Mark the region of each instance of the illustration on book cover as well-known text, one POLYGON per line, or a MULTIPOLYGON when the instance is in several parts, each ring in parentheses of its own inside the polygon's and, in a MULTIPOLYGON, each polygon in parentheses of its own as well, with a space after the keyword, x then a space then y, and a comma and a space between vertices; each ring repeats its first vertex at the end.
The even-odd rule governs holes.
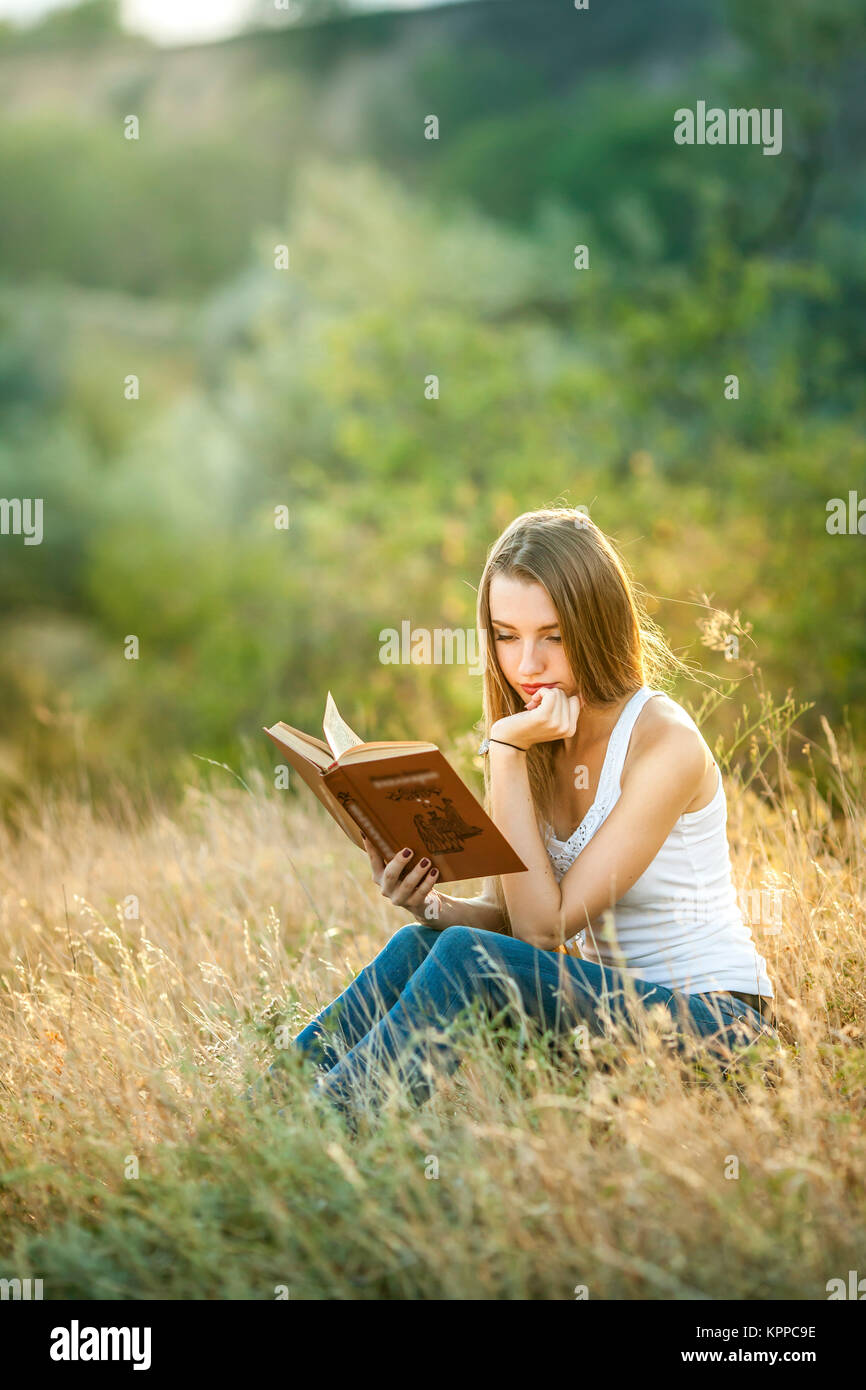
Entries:
MULTIPOLYGON (((451 797, 443 797, 439 788, 428 788, 423 791, 412 792, 404 790, 388 793, 388 799, 422 801, 428 809, 413 816, 413 822, 424 849, 429 854, 456 854, 464 851, 464 841, 482 833, 482 828, 467 823, 456 809, 451 797)), ((337 798, 350 815, 355 804, 349 792, 341 790, 336 792, 337 798)))
POLYGON ((467 823, 455 808, 451 798, 439 795, 438 805, 426 796, 423 803, 431 809, 415 814, 413 821, 424 848, 430 854, 456 854, 463 851, 465 840, 482 833, 482 829, 467 823))

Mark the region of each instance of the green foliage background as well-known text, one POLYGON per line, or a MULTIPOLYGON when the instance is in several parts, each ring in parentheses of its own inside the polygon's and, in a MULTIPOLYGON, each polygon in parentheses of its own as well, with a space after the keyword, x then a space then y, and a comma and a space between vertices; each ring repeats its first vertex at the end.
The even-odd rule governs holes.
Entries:
POLYGON ((260 725, 282 718, 316 732, 329 687, 348 720, 365 736, 461 739, 480 715, 480 679, 459 668, 380 665, 378 632, 387 626, 472 627, 477 581, 490 543, 516 512, 550 503, 583 504, 618 542, 675 649, 727 679, 739 669, 699 644, 700 595, 754 625, 747 650, 772 689, 816 704, 803 729, 825 714, 866 734, 866 540, 825 532, 827 499, 866 489, 863 322, 866 311, 864 13, 856 0, 761 5, 663 3, 574 12, 559 4, 482 1, 424 14, 339 17, 290 32, 255 32, 177 58, 115 33, 111 5, 84 6, 80 29, 0 30, 0 76, 8 100, 0 131, 0 497, 43 497, 46 539, 37 548, 0 536, 0 782, 6 800, 72 772, 98 794, 112 773, 168 791, 189 774, 191 752, 236 763, 245 744, 267 766, 260 725), (784 153, 768 159, 758 147, 684 148, 673 144, 673 110, 696 103, 784 108, 784 153), (139 114, 143 138, 123 140, 123 117, 139 114), (724 376, 739 374, 740 401, 723 399, 724 376), (140 376, 141 401, 124 400, 124 377, 140 376), (574 271, 575 244, 590 246, 590 270, 574 271), (127 633, 140 637, 140 661, 122 658, 127 633), (277 243, 289 245, 290 270, 273 269, 277 243), (422 138, 427 114, 440 117, 439 141, 422 138), (440 400, 424 399, 427 374, 440 376, 440 400), (273 528, 278 504, 290 507, 289 531, 273 528))

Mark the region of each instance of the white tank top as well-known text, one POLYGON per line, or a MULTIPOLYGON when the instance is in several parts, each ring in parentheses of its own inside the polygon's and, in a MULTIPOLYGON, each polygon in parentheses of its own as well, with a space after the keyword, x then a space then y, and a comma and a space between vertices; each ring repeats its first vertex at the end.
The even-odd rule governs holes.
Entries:
MULTIPOLYGON (((647 869, 616 903, 607 930, 586 928, 566 943, 572 952, 576 942, 585 959, 685 993, 726 990, 774 996, 764 958, 758 954, 748 925, 743 920, 733 884, 726 830, 727 810, 721 772, 717 764, 718 784, 712 800, 697 811, 682 814, 647 869)), ((565 843, 557 839, 550 824, 545 823, 545 845, 559 882, 621 797, 620 778, 635 721, 647 700, 665 692, 642 686, 625 705, 610 736, 594 802, 579 826, 565 843)))

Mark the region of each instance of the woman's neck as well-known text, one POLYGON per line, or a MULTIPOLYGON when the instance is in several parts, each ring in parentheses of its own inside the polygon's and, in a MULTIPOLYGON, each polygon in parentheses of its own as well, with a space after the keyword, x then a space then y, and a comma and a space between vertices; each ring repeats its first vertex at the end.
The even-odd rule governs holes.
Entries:
POLYGON ((631 700, 636 691, 632 691, 616 701, 605 705, 581 705, 576 731, 574 735, 561 741, 563 757, 567 760, 575 758, 580 750, 591 747, 603 739, 609 737, 627 703, 631 700))

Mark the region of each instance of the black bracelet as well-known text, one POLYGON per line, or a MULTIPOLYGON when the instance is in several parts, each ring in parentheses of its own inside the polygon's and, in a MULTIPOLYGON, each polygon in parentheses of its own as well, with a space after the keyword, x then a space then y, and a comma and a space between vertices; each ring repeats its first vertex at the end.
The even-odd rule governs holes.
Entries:
POLYGON ((490 742, 496 742, 516 749, 525 753, 529 750, 502 740, 486 737, 479 748, 478 753, 481 755, 487 754, 490 742))

